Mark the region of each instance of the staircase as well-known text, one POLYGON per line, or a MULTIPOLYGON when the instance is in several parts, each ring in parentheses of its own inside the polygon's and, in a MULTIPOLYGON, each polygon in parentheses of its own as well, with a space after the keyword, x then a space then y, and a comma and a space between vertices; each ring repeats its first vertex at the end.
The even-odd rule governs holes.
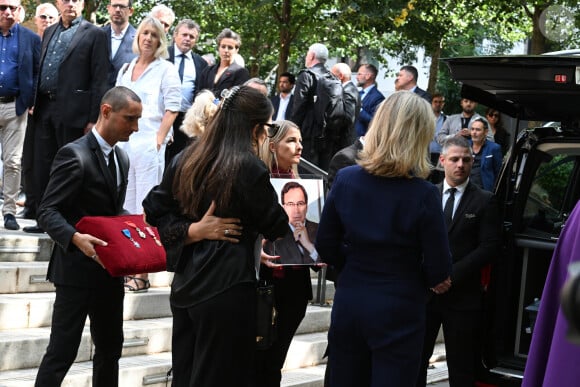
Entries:
MULTIPOLYGON (((0 227, 0 387, 33 387, 37 370, 48 343, 52 310, 55 295, 53 285, 45 280, 46 272, 53 243, 47 234, 27 234, 21 231, 8 231, 0 227)), ((151 287, 147 293, 126 294, 124 304, 124 332, 125 338, 119 373, 119 385, 125 387, 138 387, 142 386, 163 387, 171 384, 167 374, 171 366, 171 313, 168 300, 172 275, 166 272, 150 274, 151 287)), ((309 305, 306 314, 290 347, 283 371, 282 387, 322 387, 326 361, 322 357, 326 348, 331 307, 326 306, 309 305)), ((68 373, 62 385, 69 387, 91 387, 93 349, 87 324, 84 332, 75 363, 68 373)), ((429 383, 447 379, 447 373, 443 344, 437 344, 428 378, 429 383)), ((330 282, 323 300, 333 300, 334 287, 330 282)), ((317 275, 312 271, 313 295, 317 294, 317 275)), ((18 219, 21 226, 32 225, 34 221, 18 219)))
MULTIPOLYGON (((53 303, 55 295, 53 285, 45 280, 46 272, 53 243, 47 234, 27 234, 21 231, 8 231, 0 227, 0 387, 33 387, 37 370, 48 343, 53 303)), ((126 294, 124 304, 124 332, 125 338, 119 373, 119 385, 126 387, 150 386, 157 387, 170 385, 167 374, 171 366, 171 313, 168 300, 170 290, 171 274, 164 272, 150 275, 151 287, 147 293, 126 294)), ((323 356, 327 342, 327 332, 330 320, 330 307, 309 305, 306 316, 299 328, 290 348, 284 368, 282 387, 321 387, 325 368, 323 356)), ((87 323, 75 362, 64 381, 63 386, 78 387, 91 386, 93 348, 87 323)), ((325 299, 332 299, 334 286, 328 286, 325 299)), ((33 221, 18 219, 20 226, 33 225, 33 221)), ((316 294, 316 278, 313 272, 313 293, 316 294)))

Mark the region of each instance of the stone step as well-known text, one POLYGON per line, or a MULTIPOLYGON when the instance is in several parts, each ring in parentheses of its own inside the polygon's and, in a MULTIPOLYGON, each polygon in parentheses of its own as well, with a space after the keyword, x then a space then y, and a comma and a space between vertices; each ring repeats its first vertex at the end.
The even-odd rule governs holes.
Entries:
MULTIPOLYGON (((50 333, 50 326, 0 330, 0 364, 0 371, 33 367, 38 366, 47 346, 50 333)), ((329 326, 330 316, 330 309, 317 306, 309 306, 302 322, 297 331, 296 341, 292 345, 290 351, 293 355, 288 357, 287 368, 296 368, 320 363, 326 347, 326 332, 329 326)), ((124 321, 124 343, 123 356, 131 356, 171 351, 171 337, 172 321, 171 317, 124 321)), ((76 362, 88 361, 92 355, 92 346, 89 329, 90 320, 87 320, 87 325, 83 333, 76 362)))
MULTIPOLYGON (((41 292, 50 292, 55 290, 53 284, 46 280, 46 275, 48 266, 48 262, 0 262, 0 294, 28 293, 41 292)), ((166 272, 151 273, 149 276, 151 287, 169 287, 173 277, 173 273, 166 272)))
MULTIPOLYGON (((10 294, 0 295, 0 330, 11 329, 46 327, 50 326, 55 295, 55 292, 45 292, 43 293, 32 293, 10 294)), ((124 320, 135 320, 151 318, 170 317, 171 313, 169 305, 169 288, 151 288, 148 292, 135 294, 129 293, 125 294, 124 307, 124 320)))
MULTIPOLYGON (((27 234, 20 230, 13 231, 9 230, 1 229, 0 236, 0 262, 20 262, 49 261, 54 243, 50 237, 46 234, 27 234)), ((36 223, 30 220, 18 219, 20 226, 34 225, 36 223)))

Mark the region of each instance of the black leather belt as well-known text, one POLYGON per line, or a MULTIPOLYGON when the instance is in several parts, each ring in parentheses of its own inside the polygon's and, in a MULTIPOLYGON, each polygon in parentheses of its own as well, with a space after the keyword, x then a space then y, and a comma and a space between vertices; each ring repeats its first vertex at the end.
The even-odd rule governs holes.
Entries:
POLYGON ((0 103, 2 104, 14 102, 16 98, 15 96, 0 96, 0 103))

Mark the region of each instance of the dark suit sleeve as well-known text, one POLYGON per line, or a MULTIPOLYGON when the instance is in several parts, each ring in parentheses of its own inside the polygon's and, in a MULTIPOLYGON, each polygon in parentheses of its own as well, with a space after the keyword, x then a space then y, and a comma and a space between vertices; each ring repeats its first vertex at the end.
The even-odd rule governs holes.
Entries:
POLYGON ((377 94, 372 96, 373 98, 370 104, 365 105, 363 99, 362 105, 362 109, 359 114, 359 121, 367 125, 369 124, 375 114, 376 111, 381 102, 385 99, 383 95, 377 89, 376 91, 376 85, 374 89, 377 94))
POLYGON ((92 33, 94 34, 94 41, 92 49, 91 66, 91 104, 89 118, 89 122, 96 123, 99 113, 101 100, 108 87, 108 78, 110 63, 108 52, 108 46, 106 34, 105 32, 98 28, 94 28, 92 33))
POLYGON ((39 207, 38 223, 65 252, 69 249, 72 237, 76 230, 73 225, 69 224, 63 214, 66 209, 76 207, 79 195, 82 190, 85 183, 83 177, 83 167, 80 156, 71 146, 65 146, 59 150, 54 160, 49 182, 39 207))
POLYGON ((501 168, 503 159, 502 149, 500 145, 496 144, 499 145, 492 150, 493 160, 493 167, 494 175, 496 180, 500 173, 501 168))
POLYGON ((247 69, 242 67, 236 71, 234 75, 233 85, 241 85, 250 79, 249 73, 247 69))
POLYGON ((295 86, 294 95, 294 101, 291 120, 297 125, 301 127, 305 119, 308 110, 312 105, 312 90, 314 86, 314 75, 308 71, 301 71, 298 76, 295 86))
POLYGON ((488 192, 480 191, 485 193, 474 200, 487 201, 487 205, 483 207, 478 216, 481 216, 478 234, 478 244, 476 248, 453 264, 452 284, 457 285, 461 284, 464 279, 469 278, 473 273, 478 271, 493 260, 499 254, 501 224, 499 214, 498 204, 495 196, 488 192))
POLYGON ((337 173, 341 169, 348 166, 353 165, 354 159, 347 154, 347 150, 343 149, 334 155, 330 162, 328 172, 327 180, 328 190, 332 189, 331 188, 337 173))
POLYGON ((436 186, 432 186, 430 190, 424 196, 421 220, 419 231, 423 254, 423 260, 422 267, 425 281, 429 287, 433 287, 446 279, 451 274, 451 257, 446 227, 443 216, 441 204, 441 197, 436 186))

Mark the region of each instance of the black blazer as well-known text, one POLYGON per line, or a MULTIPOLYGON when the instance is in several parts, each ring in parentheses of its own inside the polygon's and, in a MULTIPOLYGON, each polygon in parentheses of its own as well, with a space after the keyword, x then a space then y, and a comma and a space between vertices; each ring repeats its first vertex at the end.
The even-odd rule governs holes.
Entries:
MULTIPOLYGON (((462 196, 451 223, 448 227, 448 235, 453 264, 451 279, 452 285, 448 293, 438 296, 460 310, 476 310, 481 308, 481 269, 489 263, 493 262, 500 252, 500 236, 501 225, 498 206, 495 196, 490 192, 484 191, 470 182, 462 196)), ((438 186, 441 193, 443 188, 442 182, 438 186)))
MULTIPOLYGON (((129 24, 119 47, 115 55, 110 62, 109 76, 108 83, 110 88, 115 86, 118 73, 121 68, 125 63, 129 63, 137 56, 132 49, 133 41, 136 35, 136 30, 133 26, 129 24)), ((107 43, 109 58, 111 57, 111 24, 102 27, 107 36, 107 43)))
POLYGON ((121 178, 119 188, 115 187, 102 152, 94 135, 90 132, 81 138, 62 147, 55 156, 49 182, 38 209, 38 223, 51 237, 56 243, 49 264, 47 278, 55 284, 83 287, 97 287, 100 282, 112 278, 101 266, 85 255, 71 242, 73 234, 76 232, 75 225, 84 216, 110 216, 122 214, 126 191, 129 160, 127 155, 120 147, 115 147, 117 162, 121 178))
MULTIPOLYGON (((280 104, 280 95, 276 95, 272 97, 271 98, 271 102, 274 108, 273 119, 276 119, 278 112, 280 104)), ((289 120, 292 114, 293 105, 294 101, 294 95, 292 94, 291 93, 290 98, 285 114, 284 118, 285 120, 289 120)))
POLYGON ((219 62, 214 65, 206 67, 202 72, 199 86, 199 90, 208 89, 212 91, 217 98, 220 98, 222 90, 241 85, 249 79, 249 73, 247 69, 233 62, 223 73, 216 83, 214 83, 215 77, 219 66, 219 62))
POLYGON ((358 156, 359 152, 363 149, 363 145, 359 137, 355 142, 349 146, 342 149, 334 155, 330 162, 329 167, 327 180, 328 190, 330 190, 335 177, 339 170, 345 167, 350 166, 356 164, 356 160, 358 160, 358 156))
MULTIPOLYGON (((197 93, 203 89, 200 89, 201 79, 201 75, 204 69, 208 67, 207 62, 199 55, 193 52, 191 52, 192 57, 194 64, 196 75, 195 83, 194 98, 197 93)), ((169 56, 167 60, 171 62, 171 63, 175 63, 175 46, 171 45, 168 49, 169 56)))
MULTIPOLYGON (((95 123, 99 114, 100 102, 109 85, 108 81, 110 65, 106 32, 83 19, 77 29, 59 67, 57 98, 55 106, 61 124, 65 125, 70 128, 80 128, 84 129, 89 122, 95 123)), ((41 57, 41 70, 45 58, 48 45, 58 27, 58 22, 46 29, 43 37, 41 57)))

